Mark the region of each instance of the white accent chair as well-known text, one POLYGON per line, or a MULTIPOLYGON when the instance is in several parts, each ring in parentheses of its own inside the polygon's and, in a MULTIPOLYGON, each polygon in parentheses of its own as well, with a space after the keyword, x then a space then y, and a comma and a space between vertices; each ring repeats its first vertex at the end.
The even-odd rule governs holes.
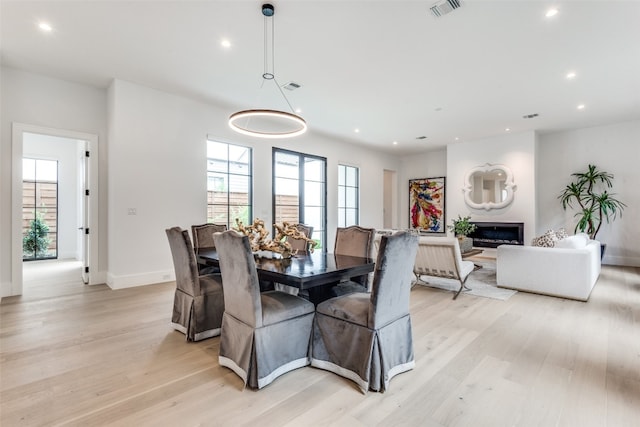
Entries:
POLYGON ((421 282, 428 285, 428 281, 423 280, 422 276, 430 276, 456 280, 460 282, 460 287, 453 297, 454 301, 463 289, 467 289, 465 283, 469 275, 474 269, 474 264, 470 261, 464 261, 462 258, 458 240, 454 237, 446 237, 420 236, 419 241, 418 250, 413 270, 416 277, 416 283, 421 282))

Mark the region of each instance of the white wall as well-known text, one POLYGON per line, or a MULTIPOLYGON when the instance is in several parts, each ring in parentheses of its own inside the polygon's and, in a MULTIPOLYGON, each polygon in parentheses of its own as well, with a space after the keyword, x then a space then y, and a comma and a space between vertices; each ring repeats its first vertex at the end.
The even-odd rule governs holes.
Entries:
POLYGON ((470 215, 472 221, 507 222, 524 222, 524 240, 529 243, 535 235, 536 225, 536 185, 535 168, 536 136, 534 132, 525 132, 514 134, 507 134, 495 137, 472 141, 452 144, 447 147, 447 224, 458 215, 470 215), (480 209, 471 209, 465 204, 463 195, 464 179, 469 170, 487 163, 504 165, 511 169, 516 187, 513 202, 505 208, 488 210, 480 209))
MULTIPOLYGON (((421 154, 413 155, 402 159, 402 163, 401 170, 398 176, 398 186, 397 190, 399 197, 400 209, 399 228, 409 228, 409 179, 416 179, 442 177, 447 175, 447 164, 446 159, 447 153, 445 149, 429 151, 421 154)), ((448 200, 445 200, 445 208, 446 222, 450 221, 447 214, 448 206, 448 200)), ((445 183, 448 189, 448 180, 445 183)))
POLYGON ((640 169, 639 165, 640 153, 640 120, 611 125, 587 128, 539 136, 538 185, 538 235, 548 229, 564 227, 572 233, 576 222, 573 216, 575 211, 563 211, 557 197, 570 181, 572 173, 585 171, 590 163, 614 175, 613 188, 609 191, 616 193, 616 197, 627 205, 622 216, 610 224, 604 223, 596 239, 608 244, 603 262, 608 264, 640 266, 640 228, 637 223, 640 218, 640 169))
POLYGON ((164 230, 172 226, 186 228, 206 221, 206 139, 208 134, 221 141, 253 147, 254 163, 254 215, 271 225, 271 180, 272 146, 327 157, 327 240, 329 249, 333 247, 337 222, 337 166, 343 162, 360 168, 361 196, 360 225, 381 228, 383 223, 383 182, 384 170, 398 170, 399 161, 391 156, 315 134, 311 131, 300 137, 281 141, 261 140, 236 134, 227 126, 227 119, 232 111, 116 79, 109 89, 109 226, 109 273, 107 281, 111 287, 118 288, 166 281, 173 277, 173 268, 169 248, 164 230), (129 208, 135 208, 138 215, 128 215, 129 208))
POLYGON ((80 258, 78 243, 78 227, 82 224, 78 217, 78 204, 80 197, 78 185, 79 175, 78 141, 65 138, 61 138, 53 136, 27 133, 23 140, 23 157, 52 160, 58 160, 58 222, 57 247, 59 259, 80 258))
POLYGON ((101 211, 98 216, 102 219, 98 230, 99 250, 99 261, 92 274, 98 276, 107 269, 106 212, 106 145, 106 91, 83 85, 0 66, 0 108, 2 112, 0 120, 0 285, 0 295, 6 296, 13 293, 11 280, 12 274, 11 216, 12 155, 12 123, 21 123, 51 128, 68 130, 99 135, 99 181, 95 189, 98 196, 101 211))

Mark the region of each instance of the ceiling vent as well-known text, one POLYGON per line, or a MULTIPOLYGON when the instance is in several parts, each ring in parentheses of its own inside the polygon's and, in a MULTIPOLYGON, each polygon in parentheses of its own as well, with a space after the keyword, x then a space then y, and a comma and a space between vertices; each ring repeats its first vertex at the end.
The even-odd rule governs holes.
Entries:
POLYGON ((301 87, 301 85, 297 83, 293 82, 289 82, 282 86, 285 89, 292 91, 301 87))
POLYGON ((430 10, 435 17, 440 17, 451 12, 456 9, 461 7, 461 3, 460 0, 443 0, 438 2, 437 2, 431 6, 430 10))

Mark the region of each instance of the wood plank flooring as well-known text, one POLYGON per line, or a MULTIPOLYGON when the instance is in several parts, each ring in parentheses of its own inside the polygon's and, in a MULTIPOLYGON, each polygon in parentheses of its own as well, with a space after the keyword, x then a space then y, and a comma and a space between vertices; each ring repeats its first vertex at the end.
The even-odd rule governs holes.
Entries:
POLYGON ((97 426, 239 426, 243 425, 284 426, 601 426, 623 427, 640 426, 640 268, 605 266, 588 303, 519 292, 505 302, 463 294, 454 302, 451 293, 420 286, 412 288, 411 303, 416 369, 393 378, 388 392, 361 394, 351 382, 324 371, 308 367, 284 375, 261 391, 243 390, 239 377, 217 363, 219 337, 187 344, 183 335, 172 330, 169 322, 175 284, 169 283, 121 290, 67 283, 56 294, 49 285, 26 290, 24 296, 3 298, 0 307, 0 425, 5 426, 97 426))

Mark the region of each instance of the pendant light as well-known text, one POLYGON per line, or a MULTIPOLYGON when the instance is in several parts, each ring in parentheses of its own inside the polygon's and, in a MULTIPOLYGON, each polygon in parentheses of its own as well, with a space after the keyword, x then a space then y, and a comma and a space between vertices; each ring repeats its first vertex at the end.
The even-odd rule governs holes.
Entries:
POLYGON ((235 131, 245 135, 263 138, 286 138, 293 137, 303 134, 307 129, 306 121, 296 114, 277 81, 275 77, 274 54, 274 6, 270 4, 262 4, 262 12, 264 19, 264 60, 263 85, 272 81, 292 112, 287 112, 275 109, 251 109, 239 111, 231 115, 228 122, 230 127, 235 131), (268 46, 269 48, 267 27, 271 24, 271 57, 269 62, 268 46))

